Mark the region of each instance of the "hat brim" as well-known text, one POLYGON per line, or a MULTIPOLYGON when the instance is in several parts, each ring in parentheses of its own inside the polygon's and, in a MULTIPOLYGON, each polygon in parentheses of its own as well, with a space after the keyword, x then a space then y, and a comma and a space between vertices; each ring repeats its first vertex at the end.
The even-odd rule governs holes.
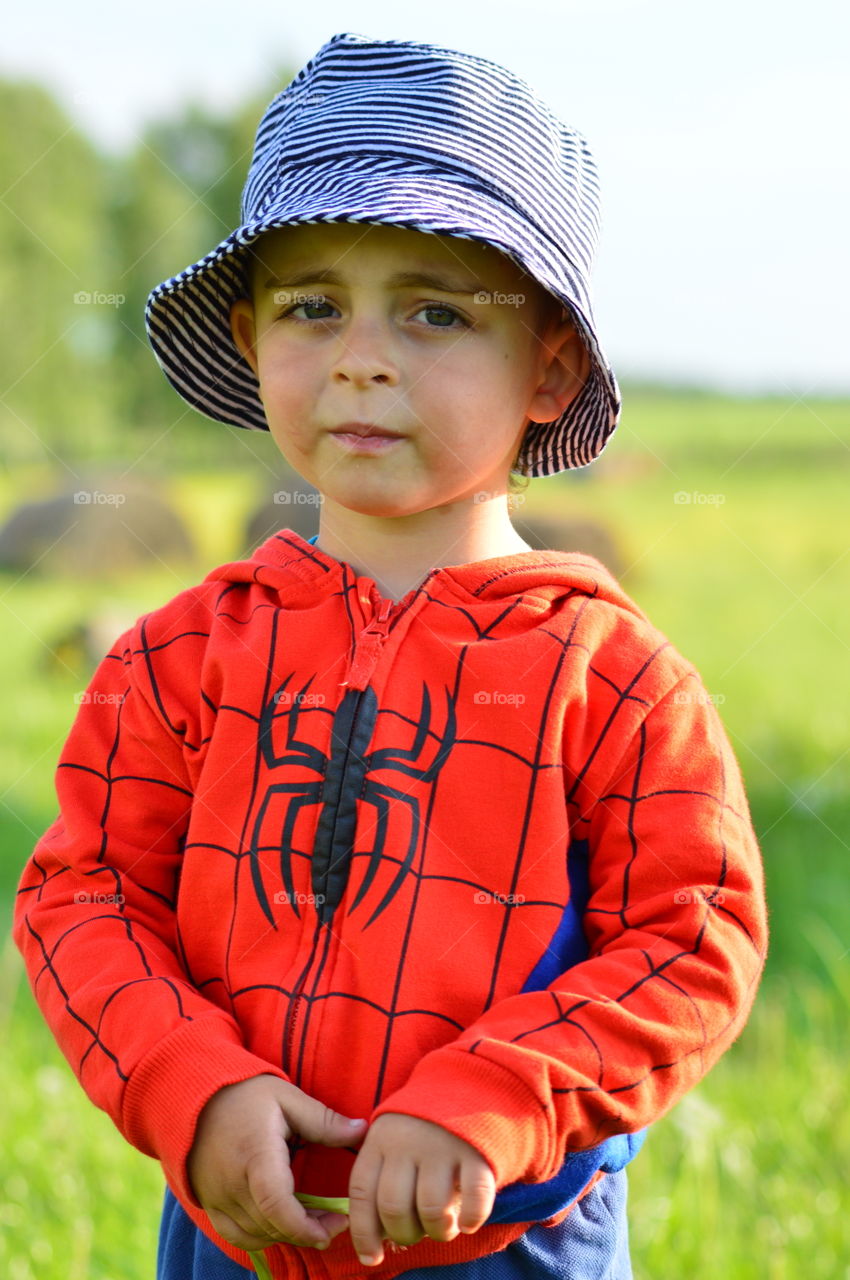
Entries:
POLYGON ((359 169, 355 159, 301 167, 288 173, 286 184, 267 205, 260 220, 238 227, 202 259, 150 291, 145 310, 146 331, 155 356, 166 377, 183 399, 209 418, 250 430, 268 430, 257 378, 233 342, 229 313, 235 300, 248 294, 246 274, 247 250, 264 232, 290 225, 345 221, 383 224, 481 241, 501 251, 557 298, 568 310, 591 357, 591 370, 585 385, 558 420, 528 424, 517 468, 527 476, 544 476, 588 464, 600 454, 617 424, 621 406, 618 384, 598 341, 584 275, 539 228, 530 227, 528 216, 459 171, 450 175, 423 164, 423 173, 413 173, 411 163, 376 168, 376 157, 369 157, 369 171, 359 169))

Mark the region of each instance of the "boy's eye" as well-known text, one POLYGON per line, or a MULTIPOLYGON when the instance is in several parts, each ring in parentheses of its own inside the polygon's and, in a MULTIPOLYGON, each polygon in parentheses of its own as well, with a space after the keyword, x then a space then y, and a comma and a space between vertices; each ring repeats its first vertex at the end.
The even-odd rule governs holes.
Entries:
MULTIPOLYGON (((333 308, 333 304, 325 299, 319 298, 304 302, 294 303, 284 309, 281 313, 281 317, 287 317, 291 316, 297 321, 303 323, 322 321, 329 319, 327 315, 308 314, 326 308, 333 308), (293 314, 303 308, 309 313, 300 317, 293 314)), ((436 323, 428 322, 427 327, 436 328, 453 328, 453 321, 459 321, 464 327, 468 327, 468 323, 461 314, 449 306, 438 304, 428 304, 421 307, 416 314, 428 313, 439 317, 436 323)))
POLYGON ((451 320, 458 320, 465 327, 469 327, 468 323, 462 315, 451 307, 439 304, 428 304, 420 309, 419 315, 423 312, 435 313, 444 317, 448 317, 448 323, 444 323, 440 322, 435 325, 430 325, 427 327, 448 328, 452 327, 451 320))
MULTIPOLYGON (((315 299, 308 301, 304 301, 292 304, 283 310, 281 316, 288 316, 303 307, 309 310, 315 310, 332 306, 326 299, 315 299)), ((317 320, 324 320, 328 318, 327 316, 317 316, 309 315, 305 317, 296 317, 296 319, 317 320)))

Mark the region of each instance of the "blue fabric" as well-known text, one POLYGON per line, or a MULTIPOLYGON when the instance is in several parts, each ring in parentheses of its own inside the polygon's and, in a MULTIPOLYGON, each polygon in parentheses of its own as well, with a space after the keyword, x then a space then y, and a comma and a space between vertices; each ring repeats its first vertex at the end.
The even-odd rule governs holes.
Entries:
POLYGON ((589 841, 585 839, 575 839, 570 842, 567 859, 567 869, 570 888, 570 896, 556 930, 542 954, 537 964, 522 987, 522 991, 535 991, 544 989, 569 968, 585 960, 589 952, 582 921, 590 894, 589 885, 589 841))
POLYGON ((642 1130, 635 1134, 617 1135, 588 1150, 569 1154, 557 1175, 548 1181, 536 1184, 516 1182, 501 1189, 496 1195, 493 1210, 488 1221, 505 1223, 541 1220, 554 1215, 573 1201, 580 1191, 601 1167, 610 1177, 620 1172, 639 1150, 643 1143, 646 1131, 642 1130))
POLYGON ((604 1178, 579 1202, 561 1223, 553 1227, 536 1224, 501 1251, 464 1263, 415 1269, 401 1273, 397 1280, 531 1280, 535 1277, 556 1277, 560 1280, 634 1280, 629 1249, 627 1210, 627 1171, 623 1169, 604 1178))
MULTIPOLYGON (((557 1174, 547 1182, 534 1184, 519 1181, 502 1188, 497 1194, 490 1220, 494 1222, 533 1222, 553 1216, 573 1201, 598 1169, 612 1175, 621 1170, 640 1150, 648 1130, 648 1126, 632 1134, 616 1135, 589 1149, 569 1154, 557 1174)), ((521 988, 523 992, 544 989, 561 974, 587 958, 589 950, 582 923, 589 896, 589 841, 572 840, 568 850, 567 861, 570 895, 557 927, 536 965, 521 988)))
MULTIPOLYGON (((548 1276, 564 1280, 633 1280, 629 1249, 627 1210, 627 1176, 626 1169, 607 1175, 575 1206, 562 1223, 550 1228, 537 1223, 504 1250, 468 1262, 409 1270, 400 1274, 408 1280, 529 1280, 533 1277, 548 1276)), ((194 1225, 168 1187, 166 1189, 157 1260, 157 1280, 256 1280, 254 1273, 229 1259, 194 1225)))
POLYGON ((158 1244, 156 1280, 257 1280, 255 1272, 243 1267, 229 1258, 194 1224, 170 1189, 166 1187, 158 1244))

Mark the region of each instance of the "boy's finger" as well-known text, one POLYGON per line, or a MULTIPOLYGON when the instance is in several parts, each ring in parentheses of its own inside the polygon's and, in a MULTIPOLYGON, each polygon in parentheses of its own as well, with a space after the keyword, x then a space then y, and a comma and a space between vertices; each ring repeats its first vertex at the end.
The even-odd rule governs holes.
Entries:
POLYGON ((401 1159, 384 1160, 376 1194, 377 1213, 381 1224, 383 1237, 403 1245, 412 1245, 423 1238, 424 1229, 417 1212, 417 1187, 419 1171, 411 1158, 401 1159))
POLYGON ((222 1238, 235 1247, 251 1251, 267 1247, 270 1242, 268 1236, 257 1224, 253 1223, 243 1214, 238 1214, 239 1221, 222 1210, 211 1209, 205 1210, 214 1228, 222 1238))
POLYGON ((474 1233, 484 1224, 491 1214, 495 1197, 495 1178, 489 1167, 482 1169, 480 1165, 472 1165, 462 1162, 460 1179, 461 1187, 461 1207, 458 1219, 458 1226, 463 1233, 474 1233))
POLYGON ((459 1185, 456 1180, 455 1170, 445 1164, 432 1169, 420 1169, 416 1194, 417 1213, 423 1229, 428 1236, 436 1240, 449 1241, 457 1237, 460 1194, 459 1185))
POLYGON ((280 1198, 274 1203, 266 1202, 258 1205, 258 1212, 272 1239, 279 1239, 304 1247, 317 1247, 329 1243, 332 1236, 318 1220, 308 1215, 297 1201, 280 1198))
POLYGON ((258 1162, 247 1171, 247 1188, 243 1207, 271 1239, 285 1238, 287 1242, 303 1246, 314 1246, 330 1241, 330 1235, 316 1218, 310 1215, 293 1194, 293 1177, 288 1163, 271 1154, 265 1159, 258 1162))
POLYGON ((383 1161, 378 1157, 362 1160, 358 1157, 351 1174, 349 1185, 349 1198, 350 1202, 349 1227, 353 1246, 363 1266, 379 1264, 383 1257, 382 1228, 377 1209, 377 1192, 383 1161))
POLYGON ((286 1123, 308 1141, 330 1146, 344 1146, 361 1142, 368 1128, 368 1123, 365 1118, 351 1118, 336 1112, 315 1098, 299 1090, 284 1087, 280 1091, 280 1106, 286 1123))
POLYGON ((349 1218, 347 1214, 327 1212, 320 1212, 308 1210, 308 1216, 320 1223, 331 1239, 349 1228, 349 1218))

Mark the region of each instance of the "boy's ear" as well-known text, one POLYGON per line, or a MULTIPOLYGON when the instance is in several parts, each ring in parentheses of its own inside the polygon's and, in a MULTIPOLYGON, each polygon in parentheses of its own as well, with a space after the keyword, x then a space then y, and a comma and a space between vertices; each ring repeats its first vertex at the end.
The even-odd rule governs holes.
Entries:
POLYGON ((528 411, 529 420, 539 422, 549 422, 558 419, 585 385, 591 371, 591 356, 572 320, 566 317, 549 331, 543 342, 541 354, 542 375, 528 411))
POLYGON ((258 371, 258 363, 256 353, 256 330, 254 308, 250 299, 244 297, 236 300, 232 305, 230 315, 230 324, 232 336, 235 344, 240 353, 248 363, 256 375, 258 371))

